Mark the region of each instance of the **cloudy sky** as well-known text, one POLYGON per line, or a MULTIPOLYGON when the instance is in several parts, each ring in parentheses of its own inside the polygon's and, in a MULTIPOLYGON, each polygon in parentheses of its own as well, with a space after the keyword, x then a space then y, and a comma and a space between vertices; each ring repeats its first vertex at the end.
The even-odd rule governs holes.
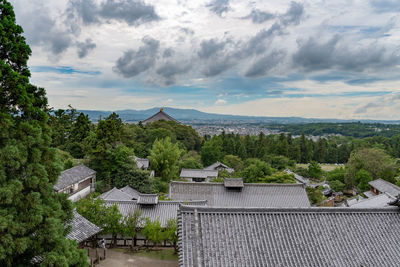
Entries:
POLYGON ((296 1, 274 0, 247 1, 227 0, 189 1, 179 0, 12 0, 19 24, 24 28, 26 38, 33 51, 29 64, 32 72, 32 82, 47 89, 50 106, 57 108, 66 108, 68 104, 80 109, 118 110, 123 109, 143 109, 158 106, 189 108, 218 113, 267 116, 295 116, 321 118, 341 118, 400 119, 400 0, 300 0, 296 1))

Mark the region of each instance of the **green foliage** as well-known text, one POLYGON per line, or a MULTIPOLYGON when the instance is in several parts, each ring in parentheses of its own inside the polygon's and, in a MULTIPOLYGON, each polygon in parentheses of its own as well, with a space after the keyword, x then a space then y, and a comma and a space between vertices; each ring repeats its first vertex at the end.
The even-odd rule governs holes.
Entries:
POLYGON ((362 148, 352 153, 348 162, 346 166, 345 183, 348 188, 351 188, 359 184, 359 182, 356 177, 357 172, 362 169, 370 173, 373 179, 384 178, 390 182, 395 182, 394 178, 394 174, 398 167, 397 167, 395 162, 393 158, 386 154, 383 150, 375 148, 362 148))
POLYGON ((296 183, 295 179, 293 174, 288 174, 285 172, 277 172, 265 177, 259 180, 259 182, 264 183, 296 183))
POLYGON ((260 180, 261 179, 266 177, 267 176, 272 174, 272 170, 269 164, 265 162, 258 159, 249 159, 245 161, 245 166, 247 166, 244 170, 240 172, 240 176, 242 176, 244 181, 244 182, 248 183, 259 182, 260 180))
POLYGON ((148 217, 145 221, 144 228, 143 226, 142 232, 141 232, 147 241, 152 241, 153 245, 155 246, 163 241, 164 236, 162 227, 158 218, 156 221, 151 221, 148 217))
POLYGON ((153 177, 155 178, 150 178, 150 182, 155 193, 168 193, 169 189, 169 182, 164 181, 158 177, 153 177))
POLYGON ((335 181, 340 181, 342 183, 346 182, 345 181, 345 172, 346 172, 344 168, 337 168, 333 170, 326 173, 326 180, 330 182, 335 181))
POLYGON ((362 192, 367 191, 370 189, 368 182, 372 181, 373 179, 372 175, 367 171, 363 169, 359 169, 361 170, 358 170, 355 176, 355 180, 358 185, 357 184, 358 189, 362 192))
POLYGON ((67 224, 73 216, 71 203, 64 194, 57 194, 53 191, 53 187, 62 168, 55 149, 50 148, 51 144, 51 130, 48 123, 46 91, 29 83, 30 74, 26 64, 31 52, 22 34, 22 28, 16 24, 15 16, 11 4, 5 0, 0 0, 0 266, 30 266, 32 259, 36 256, 42 256, 42 266, 87 266, 87 258, 84 251, 77 249, 76 242, 65 238, 68 232, 67 224))
POLYGON ((320 165, 315 161, 311 161, 309 165, 308 166, 308 173, 311 178, 320 179, 322 176, 323 172, 320 165))
POLYGON ((196 151, 190 151, 188 152, 183 154, 180 160, 179 165, 180 169, 184 168, 189 169, 202 169, 203 167, 202 162, 201 164, 201 159, 199 155, 196 151))
POLYGON ((169 243, 174 246, 175 252, 176 253, 178 252, 177 247, 178 238, 177 233, 177 219, 173 218, 169 218, 171 219, 168 219, 167 224, 163 232, 163 240, 165 240, 169 243))
POLYGON ((201 150, 201 158, 204 165, 204 166, 208 166, 218 161, 221 161, 224 155, 223 156, 222 147, 222 143, 221 139, 217 138, 213 138, 210 140, 205 142, 201 150))
POLYGON ((148 171, 141 170, 136 167, 133 163, 127 163, 121 165, 115 172, 113 180, 114 181, 113 186, 120 188, 128 185, 142 193, 154 193, 154 188, 150 180, 148 171))
POLYGON ((123 230, 122 232, 123 234, 132 238, 131 246, 133 247, 134 243, 133 240, 138 236, 136 235, 140 232, 140 228, 144 220, 145 219, 140 216, 142 216, 142 212, 138 209, 137 209, 132 213, 131 213, 123 218, 123 230))
POLYGON ((173 144, 168 136, 167 138, 155 141, 149 155, 150 162, 150 166, 155 172, 157 177, 161 177, 162 180, 168 182, 172 179, 178 176, 178 163, 182 150, 179 149, 177 143, 173 144))
POLYGON ((321 203, 323 201, 324 197, 322 193, 318 188, 306 187, 306 191, 311 204, 313 205, 321 203))
POLYGON ((231 155, 225 155, 222 161, 222 163, 223 163, 232 168, 237 172, 243 170, 244 165, 242 160, 239 156, 231 155))
POLYGON ((335 191, 336 192, 343 192, 345 188, 345 184, 343 183, 339 180, 332 180, 330 183, 330 185, 331 189, 335 191))
POLYGON ((288 158, 284 156, 278 155, 279 156, 270 155, 266 154, 264 157, 264 160, 270 164, 272 168, 278 169, 279 170, 283 170, 287 168, 294 168, 295 166, 295 161, 288 158))

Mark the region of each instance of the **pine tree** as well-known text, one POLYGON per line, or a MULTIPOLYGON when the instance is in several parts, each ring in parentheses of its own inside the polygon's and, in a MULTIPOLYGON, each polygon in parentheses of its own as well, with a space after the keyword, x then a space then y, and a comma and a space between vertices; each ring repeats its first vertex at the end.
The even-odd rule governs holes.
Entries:
POLYGON ((44 88, 39 88, 29 83, 30 74, 27 64, 31 51, 22 35, 23 29, 16 24, 15 17, 11 4, 4 0, 0 0, 0 238, 0 266, 28 266, 32 264, 32 259, 39 255, 43 266, 87 266, 87 259, 83 250, 78 250, 76 242, 65 238, 68 230, 67 223, 72 217, 72 206, 65 196, 56 194, 53 190, 53 186, 56 182, 61 167, 57 159, 55 150, 50 148, 51 142, 47 111, 47 100, 44 88))

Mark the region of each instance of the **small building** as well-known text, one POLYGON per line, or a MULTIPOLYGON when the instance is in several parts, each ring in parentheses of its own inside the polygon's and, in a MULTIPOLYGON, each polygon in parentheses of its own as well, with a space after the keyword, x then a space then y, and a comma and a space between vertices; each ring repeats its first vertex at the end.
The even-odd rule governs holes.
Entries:
POLYGON ((178 228, 179 266, 185 267, 204 266, 264 266, 268 267, 283 266, 334 266, 338 267, 359 266, 369 267, 382 266, 399 266, 400 256, 397 245, 400 238, 400 213, 398 207, 390 209, 317 208, 228 208, 181 206, 178 212, 178 228))
POLYGON ((95 190, 96 175, 96 171, 89 168, 82 164, 66 170, 61 173, 56 184, 52 188, 58 193, 66 193, 70 195, 68 199, 74 202, 89 195, 89 194, 95 190))
POLYGON ((245 183, 240 179, 229 178, 224 180, 224 183, 204 183, 190 182, 170 181, 169 196, 173 201, 184 201, 207 200, 207 206, 232 207, 310 207, 310 203, 304 186, 300 184, 279 184, 245 183))
POLYGON ((226 171, 229 173, 233 173, 234 171, 234 169, 220 162, 217 162, 203 169, 206 170, 214 170, 221 171, 219 170, 226 171))
POLYGON ((73 218, 69 225, 71 226, 71 230, 66 236, 68 239, 77 241, 78 244, 82 245, 83 242, 102 231, 102 229, 89 221, 78 213, 75 209, 73 212, 73 218))
POLYGON ((144 170, 148 170, 150 161, 148 160, 150 159, 144 158, 139 158, 135 156, 134 155, 134 159, 138 168, 144 170))
POLYGON ((374 193, 376 195, 383 193, 386 193, 395 198, 400 194, 400 187, 382 179, 376 179, 378 180, 370 181, 369 184, 371 187, 370 186, 370 191, 374 193))
POLYGON ((148 118, 142 121, 142 124, 145 125, 148 123, 152 123, 156 121, 162 120, 169 121, 173 121, 177 123, 181 123, 180 122, 176 120, 163 111, 163 108, 160 108, 160 111, 148 118))
POLYGON ((186 169, 183 168, 180 174, 180 178, 186 179, 186 180, 194 182, 205 182, 209 181, 218 177, 218 170, 214 170, 194 169, 186 169))

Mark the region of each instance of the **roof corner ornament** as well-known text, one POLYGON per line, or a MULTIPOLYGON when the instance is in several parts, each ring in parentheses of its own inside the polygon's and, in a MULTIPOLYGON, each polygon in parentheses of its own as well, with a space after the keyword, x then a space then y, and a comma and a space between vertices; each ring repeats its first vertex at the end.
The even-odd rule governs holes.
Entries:
POLYGON ((164 111, 163 110, 162 106, 160 109, 160 112, 164 111))
POLYGON ((400 207, 400 193, 396 198, 396 199, 388 203, 388 205, 393 206, 395 206, 400 207))

